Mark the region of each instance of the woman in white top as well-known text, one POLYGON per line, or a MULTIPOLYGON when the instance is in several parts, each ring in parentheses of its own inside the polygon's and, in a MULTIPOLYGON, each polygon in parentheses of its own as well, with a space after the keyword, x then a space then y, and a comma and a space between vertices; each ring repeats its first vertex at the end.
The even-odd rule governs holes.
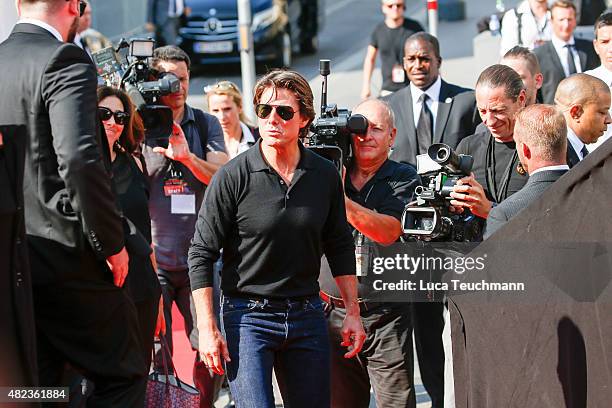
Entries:
POLYGON ((242 110, 242 96, 237 86, 233 83, 229 81, 220 81, 213 85, 205 87, 205 91, 208 104, 209 113, 217 117, 223 129, 226 151, 230 159, 247 150, 255 143, 256 139, 242 110))

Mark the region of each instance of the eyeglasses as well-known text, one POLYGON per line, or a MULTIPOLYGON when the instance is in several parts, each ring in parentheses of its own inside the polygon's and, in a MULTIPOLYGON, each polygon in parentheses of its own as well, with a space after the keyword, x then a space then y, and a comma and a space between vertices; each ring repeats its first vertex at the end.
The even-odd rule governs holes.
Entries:
POLYGON ((239 94, 240 94, 240 92, 237 86, 233 82, 229 81, 221 81, 212 85, 208 85, 203 88, 205 94, 206 94, 210 92, 219 91, 223 91, 232 90, 239 94))
POLYGON ((279 117, 286 121, 290 120, 294 117, 295 113, 292 107, 288 106, 280 105, 275 106, 266 104, 258 104, 255 108, 256 115, 262 119, 266 119, 271 113, 274 108, 279 117))
POLYGON ((104 121, 108 121, 113 115, 116 124, 122 125, 126 125, 128 123, 130 115, 127 113, 122 111, 118 111, 114 112, 109 109, 105 107, 98 107, 98 111, 100 118, 104 121))
POLYGON ((402 3, 388 3, 390 4, 385 4, 385 7, 390 8, 388 9, 395 8, 402 9, 404 8, 404 4, 402 3))

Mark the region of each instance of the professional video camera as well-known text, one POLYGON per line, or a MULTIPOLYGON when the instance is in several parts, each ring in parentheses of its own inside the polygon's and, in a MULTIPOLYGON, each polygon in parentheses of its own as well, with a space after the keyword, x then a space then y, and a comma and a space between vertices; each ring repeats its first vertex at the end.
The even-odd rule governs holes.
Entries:
POLYGON ((113 83, 116 76, 121 73, 120 81, 117 85, 125 90, 135 105, 143 120, 145 129, 145 137, 154 139, 161 138, 166 138, 171 134, 173 121, 171 108, 158 104, 158 97, 180 91, 180 82, 176 76, 170 73, 160 73, 149 66, 149 58, 153 56, 155 41, 151 39, 133 39, 129 40, 121 39, 116 49, 108 48, 101 50, 93 55, 100 74, 109 82, 113 83), (125 48, 129 48, 126 58, 127 64, 123 67, 116 59, 116 53, 125 48))
POLYGON ((482 228, 481 221, 466 209, 461 215, 450 212, 450 194, 458 180, 470 174, 473 163, 472 155, 458 155, 446 144, 438 143, 430 146, 426 155, 417 156, 417 171, 421 176, 424 182, 423 186, 419 186, 414 190, 417 197, 416 203, 411 203, 405 208, 402 218, 402 227, 405 234, 424 241, 443 241, 472 242, 482 240, 482 228))
POLYGON ((351 134, 366 134, 368 127, 368 121, 364 116, 359 114, 351 115, 351 112, 347 109, 338 108, 336 104, 327 105, 327 77, 330 73, 330 60, 320 60, 320 73, 322 77, 321 108, 321 116, 311 125, 311 129, 312 134, 308 137, 308 147, 320 155, 332 161, 341 173, 342 171, 342 166, 347 164, 352 157, 351 134))

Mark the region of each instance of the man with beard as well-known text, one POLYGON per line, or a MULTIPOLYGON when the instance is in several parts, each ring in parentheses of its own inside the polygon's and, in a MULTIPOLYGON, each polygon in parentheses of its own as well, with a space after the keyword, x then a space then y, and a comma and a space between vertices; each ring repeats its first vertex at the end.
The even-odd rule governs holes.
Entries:
POLYGON ((0 45, 0 89, 0 122, 24 126, 28 142, 24 175, 24 200, 27 242, 31 269, 38 349, 39 385, 47 387, 59 386, 64 366, 68 360, 97 385, 89 404, 93 407, 143 406, 146 370, 138 344, 137 323, 134 305, 121 289, 128 273, 128 256, 124 246, 124 231, 115 202, 108 171, 102 159, 96 99, 96 71, 85 52, 72 43, 84 8, 78 0, 22 0, 17 2, 20 19, 7 40, 0 45))

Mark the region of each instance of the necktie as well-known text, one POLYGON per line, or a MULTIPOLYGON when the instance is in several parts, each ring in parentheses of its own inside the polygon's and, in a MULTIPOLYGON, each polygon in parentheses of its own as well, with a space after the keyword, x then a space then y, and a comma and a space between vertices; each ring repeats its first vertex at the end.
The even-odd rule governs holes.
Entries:
POLYGON ((568 44, 564 45, 567 49, 567 59, 569 76, 574 74, 577 73, 576 64, 575 66, 574 56, 572 52, 573 46, 574 45, 568 44))
POLYGON ((433 134, 432 130, 433 126, 433 116, 430 110, 427 105, 428 95, 424 93, 419 99, 422 106, 421 110, 417 124, 417 138, 419 150, 419 154, 423 154, 427 152, 428 147, 432 144, 433 134))
POLYGON ((586 149, 586 145, 583 145, 582 150, 581 148, 582 159, 585 159, 589 152, 587 148, 586 149))

